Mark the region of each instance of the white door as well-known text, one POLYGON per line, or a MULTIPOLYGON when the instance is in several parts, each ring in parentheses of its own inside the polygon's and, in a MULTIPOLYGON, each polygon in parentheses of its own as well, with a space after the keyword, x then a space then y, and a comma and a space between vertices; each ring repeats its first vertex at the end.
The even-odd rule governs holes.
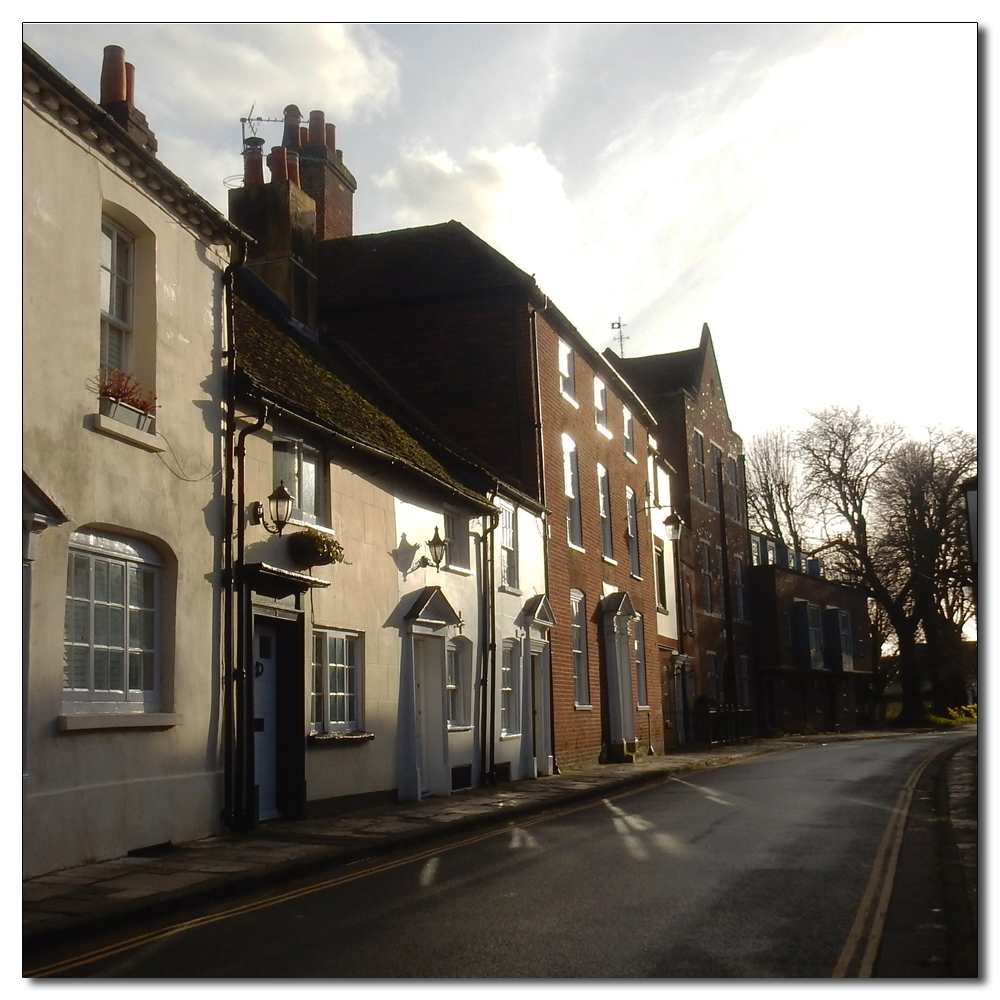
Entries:
POLYGON ((444 640, 433 637, 414 637, 414 655, 415 669, 418 754, 421 797, 436 794, 446 794, 449 788, 444 787, 445 755, 444 676, 444 640))
POLYGON ((272 626, 256 621, 254 631, 254 649, 253 678, 255 777, 258 796, 258 819, 262 820, 277 817, 276 740, 276 629, 272 626))

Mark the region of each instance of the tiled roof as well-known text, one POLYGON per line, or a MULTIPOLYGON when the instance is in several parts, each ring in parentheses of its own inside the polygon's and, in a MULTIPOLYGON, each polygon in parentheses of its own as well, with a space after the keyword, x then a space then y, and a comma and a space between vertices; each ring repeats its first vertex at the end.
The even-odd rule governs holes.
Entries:
POLYGON ((233 309, 233 322, 238 371, 244 382, 273 401, 285 405, 290 412, 320 424, 334 433, 390 460, 398 460, 481 503, 488 502, 483 494, 485 478, 456 458, 437 455, 401 424, 407 414, 389 415, 400 406, 399 401, 381 400, 383 392, 344 356, 313 343, 270 307, 267 293, 260 293, 258 278, 238 274, 233 309))
POLYGON ((442 224, 326 241, 319 245, 320 274, 337 279, 320 282, 320 307, 341 309, 376 302, 383 305, 389 302, 515 287, 528 291, 535 287, 534 280, 460 223, 451 221, 442 224))
POLYGON ((643 399, 650 401, 685 389, 696 395, 698 394, 703 361, 703 353, 701 347, 683 351, 660 355, 632 358, 613 357, 612 362, 643 399))

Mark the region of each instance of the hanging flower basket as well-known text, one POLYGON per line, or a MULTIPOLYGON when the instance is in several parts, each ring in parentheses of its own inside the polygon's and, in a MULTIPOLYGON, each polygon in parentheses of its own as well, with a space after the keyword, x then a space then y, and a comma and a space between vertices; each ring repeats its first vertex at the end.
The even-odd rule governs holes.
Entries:
POLYGON ((341 543, 326 533, 307 528, 288 536, 289 552, 293 560, 302 567, 310 567, 344 563, 350 565, 345 558, 344 550, 341 543))

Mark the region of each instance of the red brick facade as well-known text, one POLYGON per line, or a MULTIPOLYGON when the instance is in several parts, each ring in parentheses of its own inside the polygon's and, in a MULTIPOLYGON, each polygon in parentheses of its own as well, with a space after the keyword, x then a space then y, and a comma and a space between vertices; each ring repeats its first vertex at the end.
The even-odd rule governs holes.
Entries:
POLYGON ((638 684, 636 656, 630 658, 635 749, 663 752, 663 690, 657 642, 650 525, 646 502, 647 428, 632 393, 624 393, 612 370, 571 330, 566 331, 539 314, 537 325, 539 388, 542 417, 546 504, 551 511, 548 556, 549 599, 559 623, 571 623, 570 590, 577 590, 586 596, 590 707, 576 705, 571 628, 552 629, 551 650, 556 755, 561 768, 586 763, 609 755, 609 665, 601 642, 600 605, 605 592, 626 592, 643 620, 644 656, 648 707, 636 707, 638 684), (567 539, 563 457, 563 433, 577 444, 583 546, 573 547, 567 539), (608 473, 613 562, 604 558, 597 472, 600 463, 608 473), (560 392, 559 337, 574 349, 576 406, 560 392), (638 522, 639 575, 631 575, 626 487, 633 491, 638 522), (595 426, 594 377, 607 383, 607 436, 595 426), (627 407, 633 416, 635 462, 624 454, 623 407, 627 407))
POLYGON ((554 751, 559 767, 622 758, 646 748, 663 751, 662 678, 657 644, 651 537, 646 500, 647 410, 630 389, 525 275, 462 226, 450 224, 321 244, 321 328, 350 344, 426 418, 500 477, 547 506, 546 592, 557 621, 550 633, 554 751), (589 693, 584 704, 576 703, 570 591, 585 595, 589 693), (567 539, 563 433, 576 442, 582 545, 571 546, 567 539), (610 529, 615 559, 604 559, 597 469, 599 462, 607 472, 610 529), (560 338, 574 351, 576 407, 560 393, 560 338), (606 383, 606 434, 596 426, 594 376, 606 383), (638 573, 633 574, 629 550, 627 488, 633 497, 638 573), (633 414, 632 459, 625 454, 623 406, 633 414), (633 611, 643 617, 641 658, 635 652, 636 624, 625 624, 633 611), (646 705, 637 705, 641 679, 635 670, 645 660, 646 705), (617 617, 606 611, 615 604, 617 617))
POLYGON ((749 536, 747 530, 742 438, 732 430, 710 334, 706 325, 697 349, 672 354, 639 358, 615 359, 614 363, 644 399, 658 422, 657 439, 664 457, 678 471, 672 486, 674 507, 686 525, 679 546, 682 620, 685 625, 680 647, 690 660, 677 664, 684 676, 671 693, 671 708, 681 739, 701 741, 708 737, 706 709, 718 707, 749 709, 753 700, 752 667, 752 631, 745 584, 750 561, 749 536), (721 483, 718 466, 721 458, 721 483))

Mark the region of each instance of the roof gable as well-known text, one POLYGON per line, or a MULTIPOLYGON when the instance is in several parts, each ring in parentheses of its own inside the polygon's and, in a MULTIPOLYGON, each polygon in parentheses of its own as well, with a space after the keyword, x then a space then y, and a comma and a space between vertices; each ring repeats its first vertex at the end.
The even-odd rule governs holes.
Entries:
POLYGON ((377 303, 381 306, 394 302, 509 288, 531 289, 535 280, 459 222, 452 220, 447 223, 325 241, 318 246, 321 309, 341 309, 377 303))

